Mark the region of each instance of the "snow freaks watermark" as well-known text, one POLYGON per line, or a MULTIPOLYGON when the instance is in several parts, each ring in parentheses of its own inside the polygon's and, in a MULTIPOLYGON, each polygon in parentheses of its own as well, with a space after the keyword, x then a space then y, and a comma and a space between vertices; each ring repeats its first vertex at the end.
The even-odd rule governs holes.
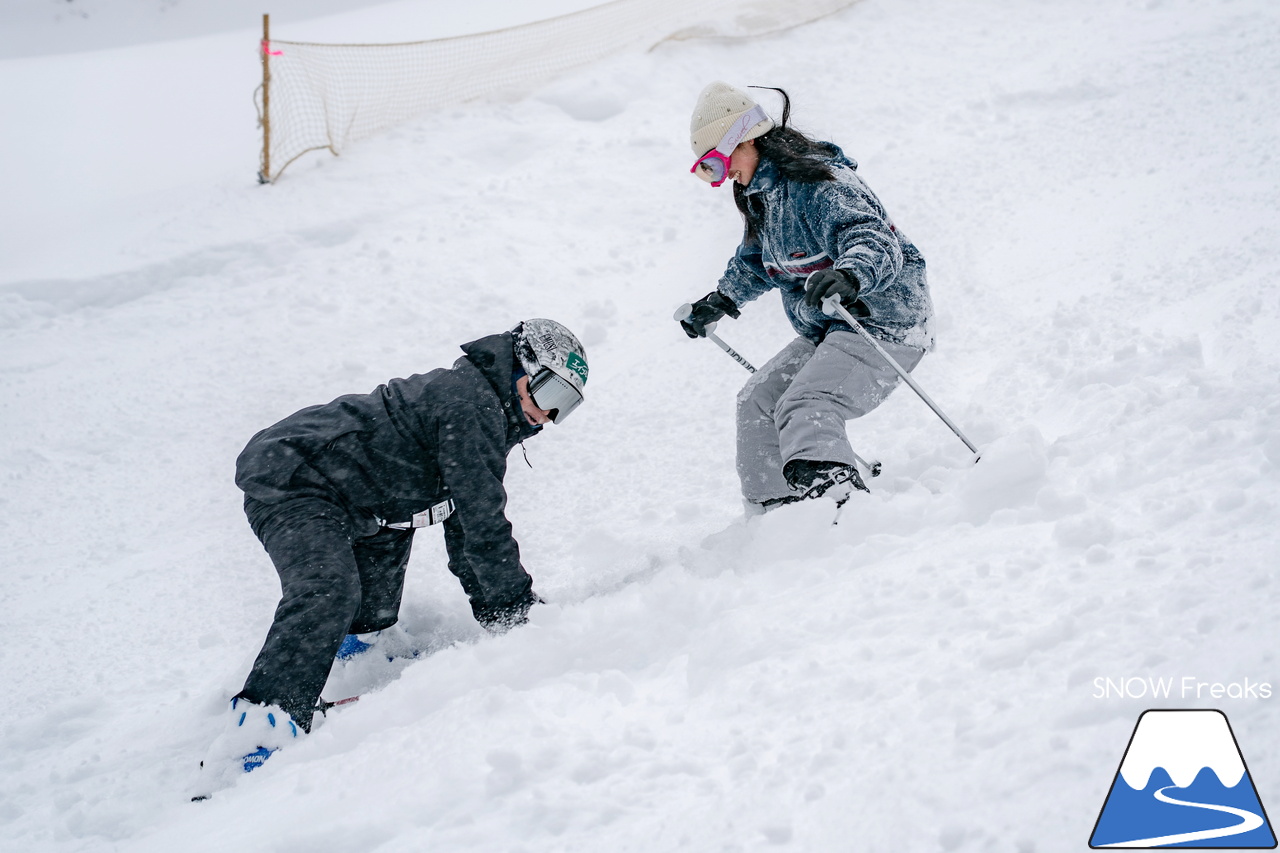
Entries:
POLYGON ((1152 710, 1141 713, 1090 836, 1089 847, 1144 849, 1171 847, 1195 848, 1275 849, 1276 837, 1226 715, 1220 710, 1152 710))
POLYGON ((1193 676, 1171 677, 1138 676, 1114 678, 1101 676, 1093 679, 1092 699, 1144 699, 1215 700, 1224 699, 1255 700, 1272 698, 1273 690, 1271 683, 1256 681, 1246 678, 1240 681, 1224 682, 1204 681, 1193 676))

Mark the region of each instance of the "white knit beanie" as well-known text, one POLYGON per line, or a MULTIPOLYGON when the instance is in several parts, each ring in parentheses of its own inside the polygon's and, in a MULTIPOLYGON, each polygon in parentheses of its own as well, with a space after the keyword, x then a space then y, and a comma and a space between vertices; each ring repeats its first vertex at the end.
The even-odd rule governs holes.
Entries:
MULTIPOLYGON (((716 80, 702 90, 693 111, 690 128, 692 149, 695 155, 702 156, 718 145, 726 132, 737 118, 758 105, 745 91, 716 80)), ((749 130, 742 141, 756 138, 772 130, 776 124, 770 119, 766 118, 749 130)))

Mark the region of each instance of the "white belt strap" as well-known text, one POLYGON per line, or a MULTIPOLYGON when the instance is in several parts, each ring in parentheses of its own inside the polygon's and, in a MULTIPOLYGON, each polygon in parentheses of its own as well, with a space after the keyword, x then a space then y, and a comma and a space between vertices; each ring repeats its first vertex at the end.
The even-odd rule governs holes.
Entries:
POLYGON ((442 523, 452 515, 456 508, 453 499, 447 499, 421 512, 414 514, 410 522, 384 523, 384 527, 396 529, 410 529, 424 527, 442 523))

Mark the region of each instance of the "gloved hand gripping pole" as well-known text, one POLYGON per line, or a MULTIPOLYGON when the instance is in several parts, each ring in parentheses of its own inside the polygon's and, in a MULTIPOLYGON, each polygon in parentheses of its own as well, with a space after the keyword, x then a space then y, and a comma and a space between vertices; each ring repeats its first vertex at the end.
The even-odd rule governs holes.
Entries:
MULTIPOLYGON (((714 321, 706 326, 706 337, 714 342, 726 353, 751 373, 755 373, 757 369, 713 332, 716 324, 714 321)), ((883 469, 879 460, 869 463, 854 452, 853 454, 856 462, 869 472, 870 477, 878 477, 883 469)), ((678 323, 688 318, 692 312, 692 306, 689 302, 680 306, 674 314, 674 318, 678 323)))
POLYGON ((822 301, 823 311, 829 316, 838 315, 869 343, 912 389, 974 454, 974 462, 980 461, 981 452, 940 409, 903 368, 881 346, 850 313, 840 302, 838 295, 830 295, 822 301))
MULTIPOLYGON (((706 326, 706 337, 711 340, 726 353, 750 372, 754 373, 756 368, 713 332, 717 323, 713 322, 706 326)), ((674 319, 678 322, 685 321, 692 313, 693 309, 692 304, 687 303, 680 306, 675 312, 674 319)))

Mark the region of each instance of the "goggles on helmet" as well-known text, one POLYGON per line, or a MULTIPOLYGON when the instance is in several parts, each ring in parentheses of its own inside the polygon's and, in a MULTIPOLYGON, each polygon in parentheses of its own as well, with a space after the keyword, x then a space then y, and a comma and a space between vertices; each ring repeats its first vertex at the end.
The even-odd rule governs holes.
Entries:
POLYGON ((580 392, 569 382, 550 369, 544 367, 528 382, 528 393, 537 407, 549 412, 553 423, 560 424, 575 409, 582 403, 583 398, 580 392))
POLYGON ((730 126, 716 147, 699 158, 691 169, 691 173, 715 187, 722 185, 728 175, 732 153, 753 127, 768 119, 762 107, 755 105, 752 109, 740 116, 730 126))

